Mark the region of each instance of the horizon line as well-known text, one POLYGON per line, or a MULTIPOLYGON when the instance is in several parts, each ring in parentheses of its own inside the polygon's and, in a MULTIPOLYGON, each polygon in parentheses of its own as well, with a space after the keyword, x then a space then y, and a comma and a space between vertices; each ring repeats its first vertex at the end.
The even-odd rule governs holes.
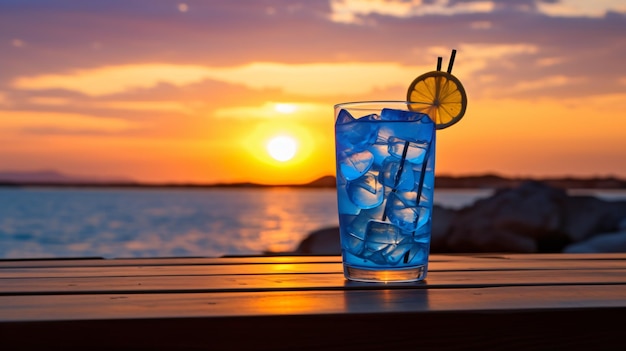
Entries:
MULTIPOLYGON (((176 182, 172 181, 160 182, 152 182, 129 180, 91 180, 87 178, 83 179, 32 180, 0 179, 0 187, 120 187, 129 188, 133 187, 142 188, 229 188, 290 187, 313 188, 332 188, 336 187, 335 175, 327 175, 305 183, 293 183, 271 184, 245 181, 237 182, 176 182)), ((516 185, 525 181, 535 181, 544 182, 564 188, 580 187, 616 189, 626 189, 626 179, 615 176, 546 176, 542 177, 532 176, 504 176, 494 173, 483 173, 471 175, 435 175, 435 181, 439 180, 438 188, 493 188, 516 185)))

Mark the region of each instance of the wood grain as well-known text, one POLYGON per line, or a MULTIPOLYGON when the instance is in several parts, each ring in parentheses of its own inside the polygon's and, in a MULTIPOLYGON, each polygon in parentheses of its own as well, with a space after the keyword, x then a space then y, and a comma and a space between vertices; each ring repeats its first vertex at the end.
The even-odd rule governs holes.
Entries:
POLYGON ((330 350, 427 349, 450 350, 480 349, 527 350, 626 349, 620 321, 626 311, 626 254, 473 254, 469 255, 432 255, 427 280, 420 283, 381 284, 349 282, 343 278, 340 256, 293 256, 215 258, 12 260, 0 261, 0 344, 3 350, 37 349, 96 350, 102 349, 209 350, 330 350))

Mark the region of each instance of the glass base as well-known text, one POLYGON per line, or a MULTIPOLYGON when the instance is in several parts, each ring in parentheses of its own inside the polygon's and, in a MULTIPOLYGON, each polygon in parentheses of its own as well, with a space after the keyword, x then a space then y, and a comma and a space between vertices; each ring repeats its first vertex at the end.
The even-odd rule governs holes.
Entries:
POLYGON ((427 265, 416 266, 407 268, 385 269, 372 269, 350 266, 344 263, 344 276, 350 280, 364 282, 414 282, 423 280, 426 276, 427 269, 427 265))

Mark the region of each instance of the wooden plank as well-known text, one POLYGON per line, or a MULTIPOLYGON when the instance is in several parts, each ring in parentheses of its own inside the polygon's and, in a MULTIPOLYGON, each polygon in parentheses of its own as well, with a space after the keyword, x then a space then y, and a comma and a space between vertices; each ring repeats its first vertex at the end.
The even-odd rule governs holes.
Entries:
MULTIPOLYGON (((111 267, 140 266, 144 267, 155 266, 221 265, 267 264, 286 263, 341 263, 341 256, 286 256, 241 256, 214 258, 210 257, 204 258, 139 258, 117 259, 51 259, 21 260, 0 260, 0 273, 3 269, 30 268, 75 267, 111 267)), ((504 262, 543 262, 547 265, 554 261, 559 262, 577 262, 614 261, 621 265, 626 259, 626 253, 576 254, 475 254, 431 254, 430 263, 435 266, 441 263, 477 264, 482 263, 504 264, 504 262)))
MULTIPOLYGON (((184 258, 131 258, 109 259, 88 258, 82 259, 34 259, 0 260, 0 270, 6 268, 39 268, 62 267, 86 267, 139 266, 145 267, 152 266, 176 266, 199 265, 225 265, 294 263, 341 263, 341 256, 291 255, 287 255, 271 256, 263 255, 261 256, 206 257, 200 258, 196 257, 184 258)), ((431 255, 431 262, 469 261, 473 259, 473 255, 431 255)))
POLYGON ((513 313, 540 309, 555 310, 561 309, 626 308, 626 285, 607 285, 600 289, 596 286, 579 285, 557 286, 513 286, 478 288, 432 289, 340 290, 320 291, 267 291, 224 293, 129 294, 69 295, 0 296, 0 323, 21 321, 162 318, 282 315, 323 314, 341 314, 475 311, 513 313))
MULTIPOLYGON (((321 263, 298 262, 296 263, 254 264, 186 265, 182 267, 178 265, 120 266, 55 267, 7 268, 0 270, 0 278, 29 278, 40 277, 44 278, 61 277, 126 276, 207 275, 246 274, 308 273, 337 273, 342 272, 342 264, 337 262, 321 263)), ((429 272, 452 271, 488 270, 555 270, 594 269, 599 270, 626 269, 626 260, 587 260, 583 261, 559 260, 529 260, 524 262, 507 260, 503 261, 496 260, 478 261, 467 261, 441 262, 430 262, 429 267, 429 272)))
POLYGON ((205 265, 167 266, 122 266, 80 267, 24 268, 9 268, 0 270, 0 278, 26 278, 83 277, 150 276, 159 276, 178 275, 191 276, 251 274, 306 273, 337 273, 342 272, 342 263, 292 263, 258 264, 205 265))
POLYGON ((315 256, 311 255, 291 256, 267 256, 262 256, 209 257, 197 258, 193 257, 187 258, 169 258, 165 257, 153 258, 100 259, 89 258, 83 259, 28 259, 6 260, 0 260, 0 270, 6 268, 38 268, 61 267, 99 267, 122 266, 164 266, 209 265, 238 264, 264 264, 287 263, 331 263, 341 262, 341 256, 315 256))
POLYGON ((626 269, 613 269, 611 270, 521 270, 499 271, 447 271, 430 273, 425 282, 411 283, 393 283, 383 284, 350 282, 345 280, 342 273, 316 274, 283 274, 263 275, 253 274, 190 276, 153 276, 131 277, 121 276, 113 277, 31 278, 1 279, 0 295, 32 294, 123 293, 157 292, 230 291, 330 289, 378 289, 407 288, 422 289, 448 287, 476 287, 499 286, 597 284, 595 285, 626 284, 626 269))
MULTIPOLYGON (((454 255, 461 259, 466 256, 470 256, 474 258, 492 258, 516 260, 524 261, 531 260, 535 261, 536 260, 622 260, 626 259, 626 253, 501 253, 503 254, 495 253, 473 253, 468 255, 464 254, 454 255)), ((446 259, 452 255, 445 255, 446 259)))
MULTIPOLYGON (((275 263, 267 263, 267 257, 256 260, 245 259, 221 260, 205 259, 203 264, 198 264, 194 258, 189 260, 195 264, 182 264, 179 258, 171 263, 169 259, 157 260, 151 260, 149 265, 143 265, 143 260, 126 260, 124 264, 106 265, 94 265, 87 262, 83 265, 76 265, 77 261, 65 262, 73 265, 52 266, 6 267, 0 270, 0 278, 37 277, 134 276, 165 275, 197 275, 220 274, 236 274, 240 273, 249 274, 302 273, 314 272, 319 273, 342 272, 341 263, 335 259, 331 260, 305 260, 301 257, 281 257, 281 262, 275 263), (266 263, 257 263, 261 260, 266 263)), ((508 259, 476 257, 461 257, 455 260, 451 260, 440 258, 429 263, 429 272, 441 271, 494 270, 526 269, 530 270, 549 269, 626 269, 626 254, 623 259, 609 258, 598 259, 592 258, 584 260, 564 257, 560 259, 528 258, 529 254, 513 259, 508 259)), ((543 255, 529 255, 533 257, 543 255)))
POLYGON ((626 254, 548 254, 534 255, 514 254, 432 255, 430 273, 425 283, 384 284, 346 282, 341 272, 340 256, 327 256, 149 259, 97 260, 61 260, 49 265, 47 261, 0 261, 0 310, 0 343, 4 349, 46 349, 51 345, 66 350, 101 349, 199 349, 228 350, 232 349, 303 350, 375 350, 383 348, 456 350, 467 347, 474 349, 626 349, 621 324, 613 322, 626 313, 626 254), (232 337, 235 330, 243 337, 232 337))

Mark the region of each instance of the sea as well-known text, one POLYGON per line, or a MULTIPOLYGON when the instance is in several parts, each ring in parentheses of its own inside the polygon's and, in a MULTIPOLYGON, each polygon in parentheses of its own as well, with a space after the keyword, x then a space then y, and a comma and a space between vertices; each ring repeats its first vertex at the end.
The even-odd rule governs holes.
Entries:
MULTIPOLYGON (((316 230, 338 225, 335 189, 278 187, 256 188, 76 188, 5 187, 0 189, 0 259, 53 258, 77 258, 88 257, 111 258, 172 257, 216 257, 238 255, 257 255, 272 252, 292 252, 308 234, 316 230)), ((458 210, 492 194, 492 189, 435 189, 435 204, 458 210)), ((626 200, 626 190, 592 190, 580 189, 569 191, 575 194, 596 196, 608 201, 626 200)))

